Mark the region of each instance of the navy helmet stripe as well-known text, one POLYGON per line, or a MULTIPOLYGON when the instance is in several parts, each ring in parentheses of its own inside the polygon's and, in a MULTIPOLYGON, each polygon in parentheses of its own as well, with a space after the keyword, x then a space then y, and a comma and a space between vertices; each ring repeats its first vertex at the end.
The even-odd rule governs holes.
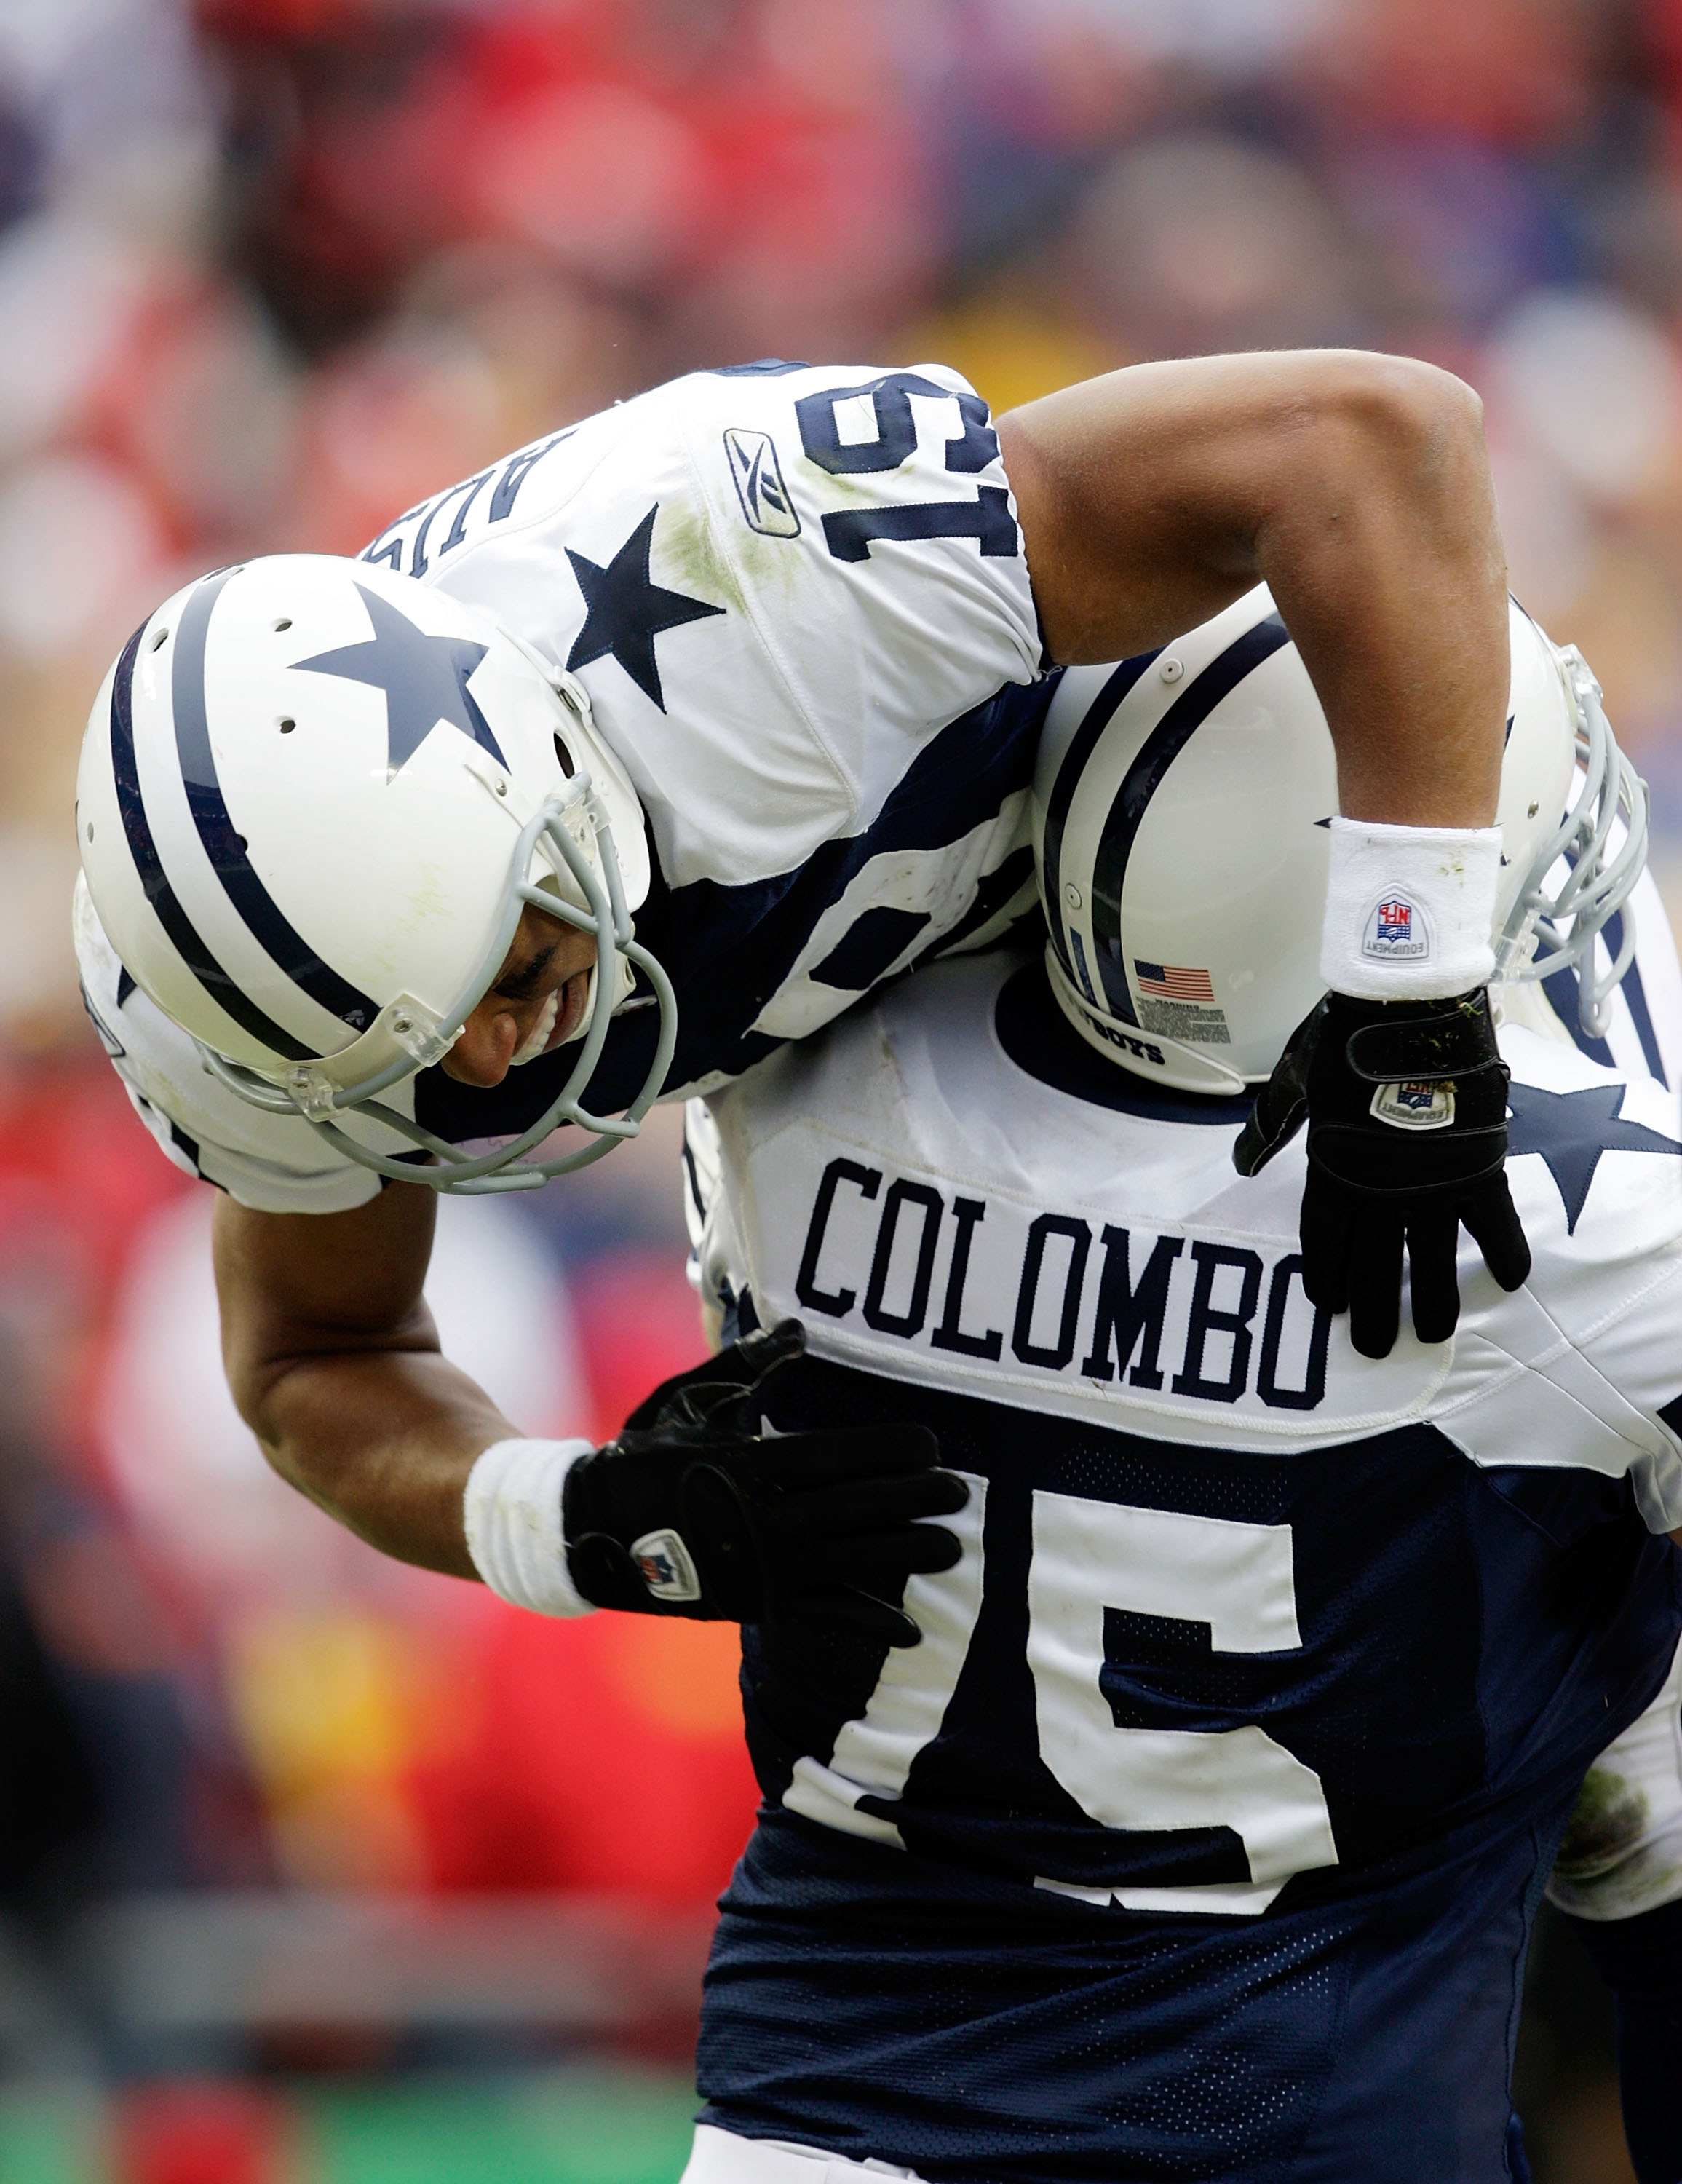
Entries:
POLYGON ((186 914, 164 871, 140 790, 132 725, 132 676, 145 623, 125 647, 114 673, 110 705, 110 736, 117 799, 127 841, 148 898, 175 948, 201 986, 230 1017, 265 1045, 292 1060, 312 1059, 310 1050, 254 1005, 217 961, 186 914))
POLYGON ((235 571, 229 570, 205 581, 194 591, 183 610, 177 631, 172 680, 172 696, 176 743, 189 810, 209 860, 247 928, 280 970, 321 1007, 358 1033, 369 1028, 379 1012, 378 1003, 348 983, 320 958, 287 920, 249 862, 244 840, 235 828, 222 794, 209 734, 204 689, 204 667, 209 623, 220 591, 235 571))
POLYGON ((1276 651, 1291 641, 1281 619, 1275 612, 1246 630, 1211 662, 1172 704, 1145 742, 1122 779, 1102 833, 1094 865, 1091 913, 1099 972, 1111 1012, 1128 1023, 1137 1020, 1128 986, 1120 936, 1120 911, 1127 868, 1136 837, 1151 800, 1178 755, 1217 704, 1276 651))
POLYGON ((1078 727, 1053 783, 1047 805, 1042 834, 1041 865, 1044 906, 1053 942, 1071 978, 1075 975, 1065 937, 1061 873, 1062 841, 1074 792, 1095 747, 1119 706, 1158 653, 1149 652, 1127 658, 1115 668, 1078 727))

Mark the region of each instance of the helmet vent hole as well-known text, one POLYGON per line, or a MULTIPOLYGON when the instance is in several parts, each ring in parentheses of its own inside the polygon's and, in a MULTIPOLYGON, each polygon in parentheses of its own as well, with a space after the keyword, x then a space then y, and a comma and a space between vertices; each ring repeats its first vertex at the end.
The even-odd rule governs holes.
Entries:
POLYGON ((233 840, 242 855, 247 852, 248 849, 248 838, 240 834, 234 834, 233 840))
POLYGON ((150 649, 154 653, 160 649, 167 640, 170 633, 168 626, 159 627, 154 633, 151 641, 150 649))
POLYGON ((295 719, 290 716, 284 716, 280 719, 278 724, 280 733, 289 734, 295 729, 296 724, 295 719))
POLYGON ((273 629, 276 633, 285 632, 292 627, 291 618, 283 616, 274 622, 273 629))
POLYGON ((92 822, 89 822, 86 826, 86 838, 90 844, 94 838, 94 825, 92 822))
POLYGON ((554 748, 558 762, 564 777, 570 778, 574 775, 575 768, 569 750, 558 733, 554 735, 554 748))

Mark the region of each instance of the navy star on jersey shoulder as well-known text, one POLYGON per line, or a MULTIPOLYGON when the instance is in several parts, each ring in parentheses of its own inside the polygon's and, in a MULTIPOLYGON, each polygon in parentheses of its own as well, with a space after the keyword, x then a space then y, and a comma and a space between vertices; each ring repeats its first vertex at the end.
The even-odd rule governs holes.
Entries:
POLYGON ((656 503, 604 568, 570 547, 565 550, 586 603, 586 619, 565 659, 568 671, 576 671, 610 655, 662 712, 666 710, 654 640, 661 632, 726 611, 723 607, 673 591, 652 582, 649 574, 650 547, 659 508, 656 503))

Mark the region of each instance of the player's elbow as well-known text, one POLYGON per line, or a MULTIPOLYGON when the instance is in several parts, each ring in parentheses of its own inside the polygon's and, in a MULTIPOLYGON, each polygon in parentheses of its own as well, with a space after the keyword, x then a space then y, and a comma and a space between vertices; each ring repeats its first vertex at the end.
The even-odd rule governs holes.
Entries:
POLYGON ((1306 406, 1314 450, 1309 460, 1345 473, 1369 493, 1375 489, 1425 510, 1463 505, 1468 493, 1482 503, 1489 482, 1482 402, 1473 389, 1455 375, 1419 359, 1351 351, 1330 354, 1306 406))
POLYGON ((222 1356, 226 1381, 237 1412, 271 1464, 282 1436, 276 1412, 282 1389, 298 1368, 299 1357, 276 1351, 256 1319, 230 1310, 225 1301, 222 1313, 222 1356))

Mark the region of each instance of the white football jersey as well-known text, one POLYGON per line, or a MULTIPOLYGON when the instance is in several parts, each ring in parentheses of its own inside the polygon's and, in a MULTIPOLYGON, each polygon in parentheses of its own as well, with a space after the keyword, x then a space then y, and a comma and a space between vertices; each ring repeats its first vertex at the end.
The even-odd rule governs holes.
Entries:
POLYGON ((876 1000, 813 1046, 784 1051, 691 1110, 693 1180, 716 1173, 698 1253, 700 1291, 727 1313, 747 1293, 760 1324, 799 1317, 814 1354, 894 1377, 1172 1441, 1274 1451, 1306 1449, 1429 1421, 1477 1465, 1585 1468, 1631 1481, 1650 1529, 1682 1526, 1682 1101, 1665 1083, 1606 1069, 1559 1037, 1507 1026, 1501 1045, 1512 1073, 1509 1182, 1534 1256, 1531 1280, 1515 1295, 1501 1291, 1463 1237, 1460 1328, 1448 1344, 1421 1345, 1407 1323, 1387 1359, 1362 1358, 1349 1344, 1346 1319, 1317 1316, 1301 1290, 1297 1230, 1306 1157, 1300 1134, 1255 1178, 1238 1176, 1230 1155, 1247 1102, 1166 1098, 1094 1056, 1090 1071, 1039 1048, 1039 967, 998 955, 938 967, 876 1000))
MULTIPOLYGON (((1115 1828, 1193 1825, 1193 1777, 1133 1775, 1104 1727, 1092 1632, 1123 1609, 1162 1628, 1213 1622, 1215 1653, 1278 1655, 1281 1669, 1258 1707, 1300 1710, 1302 1753, 1345 1713, 1371 1720, 1399 1635, 1483 1565, 1429 1674, 1473 1680, 1490 1711, 1481 1797, 1496 1803, 1529 1769, 1582 1768, 1645 1704, 1676 1643, 1664 1550, 1641 1580, 1639 1626, 1595 1605, 1604 1569, 1566 1613, 1524 1542, 1558 1565, 1603 1552, 1638 1565, 1642 1536, 1682 1526, 1682 1100, 1659 1078, 1606 1068, 1556 1033, 1509 1025, 1511 1188, 1534 1256, 1529 1282, 1507 1295, 1463 1239, 1458 1332, 1428 1346, 1408 1327, 1381 1362, 1353 1351, 1345 1319, 1312 1307, 1303 1292, 1298 1226, 1306 1156, 1300 1135, 1255 1178, 1236 1174, 1231 1151, 1249 1102, 1166 1095, 1106 1063, 1062 1022, 1039 961, 1004 953, 934 967, 692 1108, 689 1193, 699 1206, 697 1279, 726 1332, 798 1317, 808 1332, 804 1402, 813 1415, 902 1415, 930 1424, 972 1488, 955 1569, 907 1585, 924 1642, 885 1660, 861 1712, 800 1707, 778 1633, 758 1632, 749 1652, 749 1727, 767 1796, 809 1822, 915 1848, 938 1837, 980 1856, 982 1782, 1020 1763, 1018 1723, 959 1795, 941 1772, 979 1646, 994 1676, 1015 1676, 1023 1566, 1039 1758, 1088 1814, 1115 1828), (1343 1590, 1365 1648, 1314 1650, 1291 1602, 1343 1590), (1413 1495, 1417 1567, 1406 1573, 1399 1530, 1360 1536, 1360 1511, 1413 1495), (1508 1606, 1479 1638, 1466 1618, 1479 1589, 1508 1606), (1255 1522, 1269 1507, 1294 1511, 1289 1525, 1255 1522)), ((1205 1889, 1041 1864, 1037 1886, 1144 1909, 1267 1910, 1286 1875, 1349 1863, 1362 1834, 1380 1836, 1411 1763, 1423 1825, 1450 1833, 1469 1809, 1448 1763, 1429 1798, 1423 1755, 1394 1724, 1397 1774, 1380 1795, 1327 1792, 1338 1769, 1270 1756, 1238 1799, 1250 1880, 1205 1889)), ((778 1431, 810 1421, 770 1400, 778 1431)))
POLYGON ((985 404, 957 374, 937 365, 883 374, 865 367, 776 365, 692 375, 626 402, 541 443, 408 513, 364 554, 487 610, 586 685, 600 730, 626 764, 648 813, 661 870, 670 886, 749 884, 798 868, 820 844, 867 827, 932 737, 1007 683, 1031 683, 1039 671, 1040 644, 1011 502, 985 404))
MULTIPOLYGON (((409 510, 363 556, 480 605, 588 688, 597 727, 625 765, 643 803, 657 869, 637 928, 673 978, 680 1028, 668 1095, 724 1082, 785 1040, 806 1036, 879 981, 935 953, 986 944, 1033 903, 1026 808, 1039 726, 1050 694, 1016 515, 985 404, 958 375, 935 365, 895 371, 768 364, 687 376, 539 442, 409 510)), ((148 1117, 169 1149, 257 1207, 328 1211, 370 1196, 378 1178, 335 1159, 304 1125, 239 1112, 203 1083, 192 1050, 134 993, 84 900, 76 922, 88 1005, 148 1117)), ((487 1090, 458 1085, 434 1067, 404 1089, 417 1120, 458 1143, 514 1134, 544 1112, 571 1061, 562 1049, 487 1090)), ((616 1017, 587 1104, 615 1112, 642 1080, 655 1031, 649 1011, 616 1017)))

